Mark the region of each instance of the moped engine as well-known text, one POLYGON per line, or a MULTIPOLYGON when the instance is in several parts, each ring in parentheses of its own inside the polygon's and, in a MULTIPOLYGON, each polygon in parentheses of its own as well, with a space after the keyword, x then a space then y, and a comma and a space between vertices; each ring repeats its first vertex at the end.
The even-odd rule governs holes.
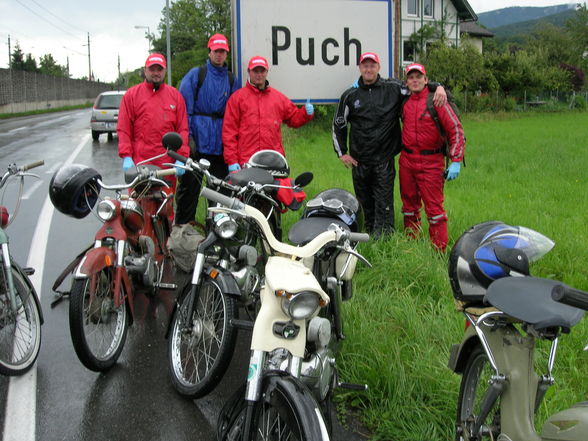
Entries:
POLYGON ((301 374, 301 379, 313 392, 318 400, 321 401, 325 399, 333 383, 333 377, 335 374, 336 365, 334 351, 328 346, 331 339, 331 324, 329 320, 321 317, 315 317, 308 323, 307 334, 307 341, 310 343, 309 347, 315 349, 307 355, 302 363, 301 374))
POLYGON ((140 255, 129 255, 125 257, 124 263, 128 273, 135 276, 142 285, 149 288, 153 287, 157 280, 157 270, 156 263, 153 256, 154 252, 154 244, 152 239, 147 236, 141 236, 139 239, 139 243, 144 254, 140 255))

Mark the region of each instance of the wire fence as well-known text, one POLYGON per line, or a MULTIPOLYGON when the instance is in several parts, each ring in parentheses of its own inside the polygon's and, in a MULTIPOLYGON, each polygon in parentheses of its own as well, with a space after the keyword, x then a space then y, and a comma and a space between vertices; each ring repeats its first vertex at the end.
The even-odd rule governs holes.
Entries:
POLYGON ((99 93, 112 89, 111 84, 47 75, 38 73, 8 69, 0 69, 0 113, 13 113, 82 104, 93 101, 99 93))
POLYGON ((518 94, 508 94, 502 91, 498 91, 491 93, 484 93, 464 91, 454 93, 456 103, 462 112, 509 111, 528 111, 532 110, 541 111, 560 111, 568 109, 588 110, 588 91, 579 92, 554 90, 541 92, 531 91, 524 91, 518 94))

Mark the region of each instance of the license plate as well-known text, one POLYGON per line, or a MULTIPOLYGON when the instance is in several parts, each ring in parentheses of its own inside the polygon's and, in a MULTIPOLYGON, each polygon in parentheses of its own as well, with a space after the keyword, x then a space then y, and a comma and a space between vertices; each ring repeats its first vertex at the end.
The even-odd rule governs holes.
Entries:
POLYGON ((107 129, 111 129, 116 128, 116 123, 107 123, 105 124, 107 129))

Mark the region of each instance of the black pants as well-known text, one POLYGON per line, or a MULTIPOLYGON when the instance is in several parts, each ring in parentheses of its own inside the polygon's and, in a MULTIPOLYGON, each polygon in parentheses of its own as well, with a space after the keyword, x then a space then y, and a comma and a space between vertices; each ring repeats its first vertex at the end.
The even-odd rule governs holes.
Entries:
MULTIPOLYGON (((195 218, 202 181, 202 176, 186 171, 178 180, 176 192, 176 203, 175 224, 183 224, 194 220, 195 218)), ((193 160, 206 159, 210 162, 210 173, 218 178, 223 179, 228 175, 228 168, 222 155, 209 155, 196 152, 192 158, 193 160)))
POLYGON ((394 193, 393 193, 395 174, 396 174, 394 157, 385 162, 372 164, 360 163, 352 169, 352 175, 355 192, 364 212, 365 222, 365 228, 368 233, 378 236, 382 234, 390 233, 394 232, 394 193))

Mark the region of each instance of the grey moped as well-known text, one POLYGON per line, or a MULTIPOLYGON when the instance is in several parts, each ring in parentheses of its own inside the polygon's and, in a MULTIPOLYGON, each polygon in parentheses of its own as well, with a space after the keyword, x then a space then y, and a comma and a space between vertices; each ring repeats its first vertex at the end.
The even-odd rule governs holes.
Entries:
MULTIPOLYGON (((588 307, 588 293, 571 288, 557 281, 529 276, 528 263, 544 254, 553 244, 545 246, 541 253, 529 252, 529 244, 533 245, 533 233, 550 241, 538 233, 520 227, 507 227, 512 235, 524 236, 524 240, 508 241, 492 238, 492 234, 504 235, 505 228, 490 224, 490 234, 487 227, 482 227, 482 239, 477 247, 457 242, 450 258, 450 279, 467 321, 465 334, 462 343, 452 346, 449 363, 450 369, 463 376, 457 405, 456 441, 494 440, 507 441, 588 441, 588 402, 581 402, 548 418, 539 434, 534 427, 534 416, 548 389, 555 382, 552 374, 559 338, 581 320, 588 307), (538 376, 534 369, 535 344, 538 339, 552 341, 545 375, 538 376), (494 281, 483 279, 497 269, 499 274, 493 273, 494 281), (483 303, 479 300, 485 284, 483 303), (471 301, 475 292, 478 301, 471 301), (517 228, 522 228, 517 234, 512 232, 517 228)), ((471 243, 473 228, 459 239, 471 243)))

